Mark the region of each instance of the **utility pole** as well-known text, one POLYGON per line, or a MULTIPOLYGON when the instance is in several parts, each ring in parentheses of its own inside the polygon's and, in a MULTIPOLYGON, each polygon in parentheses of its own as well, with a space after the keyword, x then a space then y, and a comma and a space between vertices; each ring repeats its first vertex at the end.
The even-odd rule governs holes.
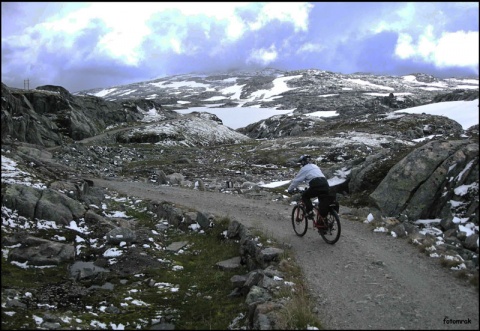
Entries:
POLYGON ((27 80, 24 80, 24 89, 29 90, 29 79, 25 79, 27 80))

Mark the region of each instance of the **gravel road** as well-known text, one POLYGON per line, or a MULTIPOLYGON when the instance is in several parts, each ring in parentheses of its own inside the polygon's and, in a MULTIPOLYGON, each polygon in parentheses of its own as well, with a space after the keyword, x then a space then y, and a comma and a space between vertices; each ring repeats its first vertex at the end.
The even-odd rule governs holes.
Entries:
POLYGON ((317 299, 320 318, 328 329, 479 329, 479 293, 474 287, 455 277, 452 271, 441 266, 438 260, 428 257, 404 239, 395 238, 383 233, 374 233, 368 225, 357 221, 349 220, 344 208, 339 209, 342 222, 342 235, 335 245, 326 244, 316 232, 310 228, 304 238, 294 235, 290 220, 291 206, 278 202, 248 199, 238 195, 202 191, 144 183, 90 178, 96 186, 105 187, 130 196, 158 201, 167 201, 219 216, 226 216, 247 226, 257 228, 281 242, 291 245, 297 261, 306 276, 311 293, 317 299))

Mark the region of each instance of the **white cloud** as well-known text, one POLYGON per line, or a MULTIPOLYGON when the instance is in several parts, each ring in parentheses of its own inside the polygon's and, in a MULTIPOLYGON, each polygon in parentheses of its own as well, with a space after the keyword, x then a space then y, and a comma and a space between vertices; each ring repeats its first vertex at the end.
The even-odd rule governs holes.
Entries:
POLYGON ((435 38, 433 32, 433 26, 429 25, 428 25, 425 30, 423 34, 419 37, 418 50, 419 55, 424 58, 429 58, 435 51, 436 46, 435 42, 435 38))
POLYGON ((44 29, 46 31, 55 32, 59 32, 67 34, 74 34, 88 26, 89 23, 92 18, 92 16, 88 10, 84 9, 80 9, 79 11, 73 12, 62 18, 57 19, 53 19, 41 24, 35 26, 40 29, 44 29))
POLYGON ((478 70, 479 48, 479 35, 478 31, 473 32, 458 31, 453 33, 444 33, 438 41, 435 54, 435 61, 436 65, 441 67, 448 66, 475 66, 478 70))
POLYGON ((272 3, 267 3, 262 7, 257 20, 249 25, 252 30, 258 30, 275 20, 291 23, 294 27, 295 32, 308 30, 308 17, 310 9, 314 7, 312 4, 304 2, 292 3, 284 3, 274 2, 272 3))
POLYGON ((380 33, 385 31, 389 31, 399 33, 407 33, 416 36, 422 34, 426 27, 431 26, 435 26, 443 30, 449 20, 448 16, 436 3, 420 2, 406 2, 404 3, 395 3, 398 5, 398 9, 384 12, 385 16, 381 18, 378 22, 375 21, 371 22, 371 31, 375 33, 380 33))
POLYGON ((401 59, 411 59, 421 61, 442 68, 453 66, 477 68, 478 73, 479 43, 478 31, 465 31, 460 28, 450 31, 445 28, 454 22, 454 14, 451 18, 448 14, 448 10, 460 9, 469 10, 476 8, 478 11, 478 3, 466 5, 452 3, 441 8, 433 3, 405 3, 405 5, 387 15, 387 17, 378 22, 372 24, 371 32, 377 34, 385 31, 398 33, 395 55, 401 59))
POLYGON ((418 25, 414 24, 415 11, 415 5, 412 3, 405 3, 404 7, 400 7, 397 11, 393 11, 384 18, 377 22, 371 22, 371 31, 376 34, 386 31, 394 31, 400 33, 406 33, 410 27, 418 25))
MULTIPOLYGON (((30 51, 28 56, 31 58, 35 44, 46 46, 59 39, 63 40, 62 48, 71 48, 76 38, 96 20, 106 28, 109 32, 99 37, 99 41, 94 50, 99 54, 106 54, 111 58, 121 60, 127 64, 136 65, 143 59, 142 43, 152 32, 147 24, 154 14, 163 13, 167 10, 178 9, 176 25, 157 38, 158 45, 167 50, 172 50, 177 54, 182 54, 193 49, 186 50, 183 42, 188 36, 185 26, 187 19, 178 15, 205 17, 198 21, 198 28, 202 29, 208 37, 210 26, 208 19, 213 20, 225 20, 227 25, 225 32, 229 40, 236 40, 244 34, 245 26, 240 18, 235 16, 235 10, 248 5, 248 3, 137 3, 128 2, 111 4, 103 2, 89 4, 84 7, 75 10, 62 17, 53 16, 46 22, 34 25, 29 30, 27 37, 23 37, 23 44, 29 47, 30 51)), ((19 36, 15 36, 17 43, 19 36)))
MULTIPOLYGON (((183 15, 190 16, 204 16, 211 19, 201 19, 205 22, 221 21, 225 23, 225 30, 226 38, 221 42, 232 42, 237 40, 242 37, 246 30, 246 26, 242 19, 238 17, 236 11, 240 9, 251 5, 249 3, 227 2, 218 2, 216 3, 170 3, 170 6, 180 10, 183 15)), ((206 24, 201 26, 208 34, 209 32, 210 24, 206 24)))
POLYGON ((263 65, 267 65, 276 59, 278 55, 275 45, 271 45, 268 49, 263 48, 261 49, 256 49, 252 51, 248 59, 247 58, 247 63, 258 63, 263 65))
POLYGON ((173 51, 178 54, 181 54, 182 52, 181 42, 177 39, 175 38, 171 38, 170 41, 170 45, 173 51))
POLYGON ((417 44, 411 35, 404 33, 399 34, 395 51, 395 54, 402 59, 420 59, 433 64, 438 67, 458 66, 463 67, 473 67, 478 69, 479 47, 479 37, 478 32, 471 32, 459 31, 451 33, 443 33, 441 37, 436 39, 434 35, 432 26, 428 26, 425 30, 423 34, 419 36, 417 44))
POLYGON ((324 50, 326 48, 323 46, 324 45, 313 43, 308 42, 304 44, 297 50, 297 54, 312 52, 319 52, 324 50))
POLYGON ((245 7, 250 4, 247 2, 195 2, 174 2, 162 3, 160 2, 155 4, 156 12, 162 11, 168 9, 176 9, 180 11, 183 15, 190 16, 204 15, 210 17, 217 19, 227 19, 232 17, 239 8, 245 7))
POLYGON ((415 50, 413 45, 412 44, 413 38, 409 35, 405 33, 401 33, 398 37, 397 44, 395 50, 395 54, 402 59, 406 59, 411 57, 415 54, 415 50))
POLYGON ((246 28, 246 27, 243 21, 237 17, 233 16, 230 21, 229 25, 228 25, 226 30, 228 38, 228 40, 234 41, 240 38, 243 34, 246 28))
POLYGON ((139 49, 144 38, 151 32, 146 23, 154 11, 152 5, 147 3, 116 3, 113 7, 111 3, 98 2, 100 3, 92 3, 88 6, 74 11, 60 19, 53 19, 42 26, 51 32, 50 37, 67 35, 70 37, 65 36, 66 43, 71 42, 77 37, 96 20, 102 23, 109 32, 100 36, 96 51, 107 54, 112 58, 124 60, 126 64, 137 64, 141 59, 141 53, 139 49))

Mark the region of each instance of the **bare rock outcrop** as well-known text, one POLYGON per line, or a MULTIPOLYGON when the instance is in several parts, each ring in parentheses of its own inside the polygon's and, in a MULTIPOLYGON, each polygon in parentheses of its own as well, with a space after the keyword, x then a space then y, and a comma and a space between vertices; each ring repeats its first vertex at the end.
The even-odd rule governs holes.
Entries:
POLYGON ((461 196, 444 195, 444 192, 452 192, 452 188, 470 184, 478 180, 478 144, 474 144, 467 141, 456 141, 432 141, 413 151, 391 169, 385 178, 371 195, 373 201, 386 216, 397 216, 403 213, 407 215, 409 219, 435 218, 449 201, 461 196))
POLYGON ((73 96, 63 87, 50 85, 40 86, 33 90, 22 90, 10 88, 2 83, 2 141, 9 141, 16 140, 48 147, 58 146, 64 143, 91 137, 104 131, 108 126, 134 122, 143 119, 150 109, 165 113, 165 118, 173 118, 178 115, 174 112, 164 110, 161 105, 152 100, 108 101, 101 98, 89 95, 83 96, 73 96))

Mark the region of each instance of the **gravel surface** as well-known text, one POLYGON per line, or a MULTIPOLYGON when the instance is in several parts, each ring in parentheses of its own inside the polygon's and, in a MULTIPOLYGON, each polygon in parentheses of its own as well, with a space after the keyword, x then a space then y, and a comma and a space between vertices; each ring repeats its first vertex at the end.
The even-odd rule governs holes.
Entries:
POLYGON ((290 216, 292 207, 285 203, 271 201, 247 199, 238 195, 194 190, 146 183, 91 178, 96 186, 106 187, 127 195, 157 201, 167 201, 219 216, 226 216, 249 227, 254 227, 292 247, 298 263, 303 270, 312 294, 317 301, 320 318, 328 329, 479 329, 479 292, 464 280, 456 278, 453 271, 441 266, 437 259, 428 257, 405 239, 395 238, 384 233, 374 233, 368 225, 349 219, 346 208, 341 207, 340 212, 342 231, 340 239, 335 245, 329 245, 310 227, 304 237, 296 236, 291 225, 290 216), (459 325, 458 321, 468 322, 459 325))

